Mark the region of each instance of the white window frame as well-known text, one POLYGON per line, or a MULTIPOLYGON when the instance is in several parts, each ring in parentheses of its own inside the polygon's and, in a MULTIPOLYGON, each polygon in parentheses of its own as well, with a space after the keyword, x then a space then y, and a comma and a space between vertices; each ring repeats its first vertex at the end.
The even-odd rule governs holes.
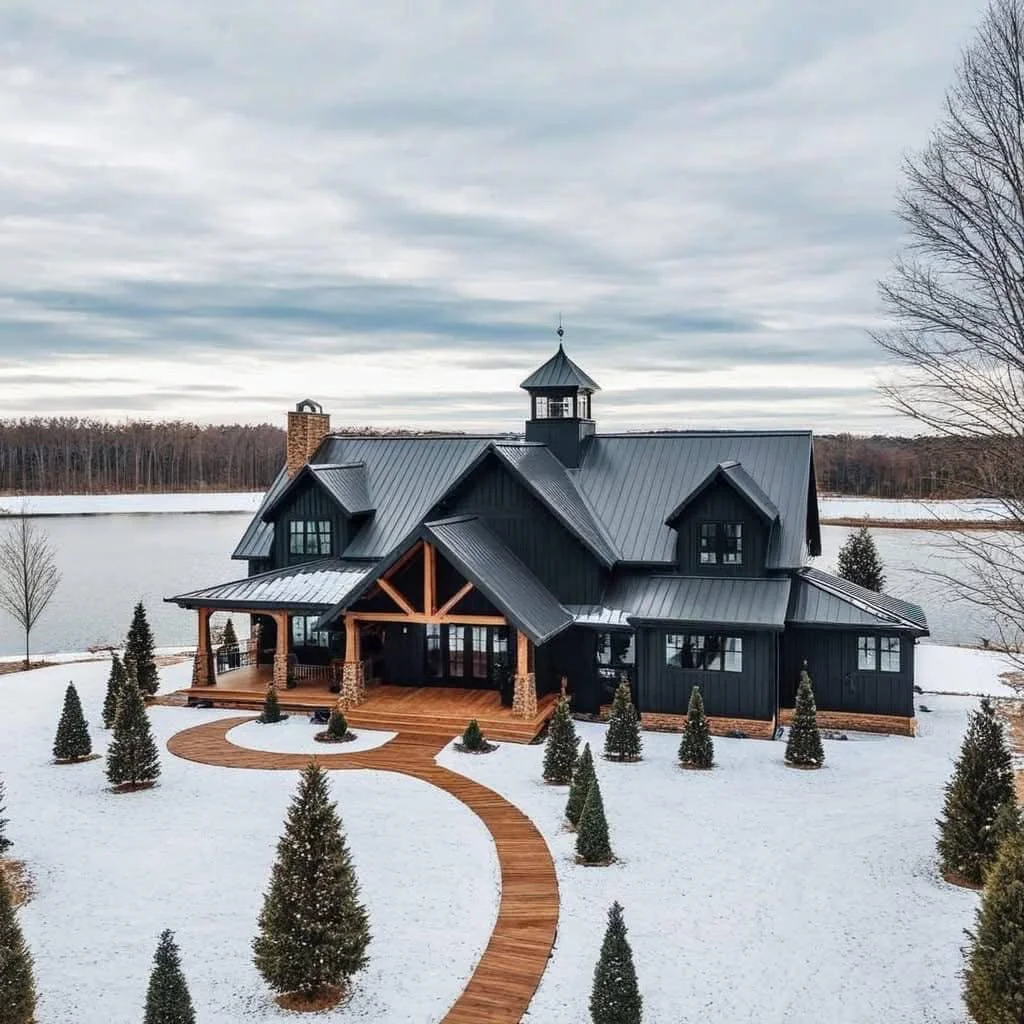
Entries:
POLYGON ((878 657, 878 650, 877 637, 870 635, 857 635, 857 668, 859 672, 870 671, 877 671, 878 657))
POLYGON ((901 673, 901 645, 900 636, 879 636, 878 671, 892 673, 901 673))

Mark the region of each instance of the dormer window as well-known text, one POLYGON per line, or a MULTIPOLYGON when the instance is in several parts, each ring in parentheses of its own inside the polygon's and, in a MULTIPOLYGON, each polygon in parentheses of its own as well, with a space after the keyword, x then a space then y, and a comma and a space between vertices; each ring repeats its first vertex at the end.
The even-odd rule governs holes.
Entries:
POLYGON ((317 520, 315 521, 290 521, 289 526, 289 553, 303 555, 330 555, 332 551, 331 520, 317 520))
POLYGON ((699 562, 703 565, 743 565, 743 553, 742 522, 706 522, 700 524, 699 545, 699 562))
POLYGON ((576 397, 577 413, 577 417, 581 419, 590 419, 590 397, 588 393, 584 392, 579 392, 576 397))

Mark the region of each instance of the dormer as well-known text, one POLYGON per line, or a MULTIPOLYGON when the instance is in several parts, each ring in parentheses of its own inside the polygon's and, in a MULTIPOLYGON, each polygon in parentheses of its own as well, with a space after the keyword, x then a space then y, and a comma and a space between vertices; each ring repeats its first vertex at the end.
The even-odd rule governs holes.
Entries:
POLYGON ((719 464, 674 508, 664 522, 678 533, 676 560, 679 571, 687 574, 755 577, 764 576, 769 542, 779 520, 779 511, 774 502, 738 461, 731 460, 719 464))
POLYGON ((559 347, 554 355, 522 382, 521 387, 529 393, 531 403, 530 416, 526 423, 526 440, 544 443, 567 468, 578 468, 581 463, 585 439, 595 433, 596 425, 592 417, 592 395, 600 389, 596 382, 566 355, 562 342, 563 328, 558 326, 559 347))

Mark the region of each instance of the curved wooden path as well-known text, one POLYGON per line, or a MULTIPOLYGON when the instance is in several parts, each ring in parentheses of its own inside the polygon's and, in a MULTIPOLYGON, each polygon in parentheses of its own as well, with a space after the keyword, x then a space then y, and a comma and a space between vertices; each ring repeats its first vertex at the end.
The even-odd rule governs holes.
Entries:
MULTIPOLYGON (((492 790, 436 764, 434 758, 451 737, 424 733, 400 734, 384 745, 364 752, 316 754, 318 762, 328 770, 369 769, 393 772, 418 778, 446 791, 471 809, 486 826, 496 844, 501 876, 501 895, 497 920, 486 949, 462 994, 443 1019, 442 1024, 518 1024, 525 1013, 547 965, 556 935, 559 901, 556 874, 547 845, 535 826, 521 811, 492 790)), ((184 759, 216 766, 269 770, 302 770, 311 755, 270 753, 237 747, 225 738, 228 730, 253 719, 247 716, 214 721, 181 731, 168 740, 168 750, 184 759)))

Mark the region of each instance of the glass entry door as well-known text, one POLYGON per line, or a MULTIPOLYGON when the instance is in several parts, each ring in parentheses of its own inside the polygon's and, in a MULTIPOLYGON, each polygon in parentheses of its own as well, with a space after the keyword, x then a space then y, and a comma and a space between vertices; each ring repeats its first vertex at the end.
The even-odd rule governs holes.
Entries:
POLYGON ((475 688, 498 688, 496 667, 508 659, 508 629, 503 626, 483 626, 427 624, 425 639, 425 682, 429 685, 454 685, 475 688))

